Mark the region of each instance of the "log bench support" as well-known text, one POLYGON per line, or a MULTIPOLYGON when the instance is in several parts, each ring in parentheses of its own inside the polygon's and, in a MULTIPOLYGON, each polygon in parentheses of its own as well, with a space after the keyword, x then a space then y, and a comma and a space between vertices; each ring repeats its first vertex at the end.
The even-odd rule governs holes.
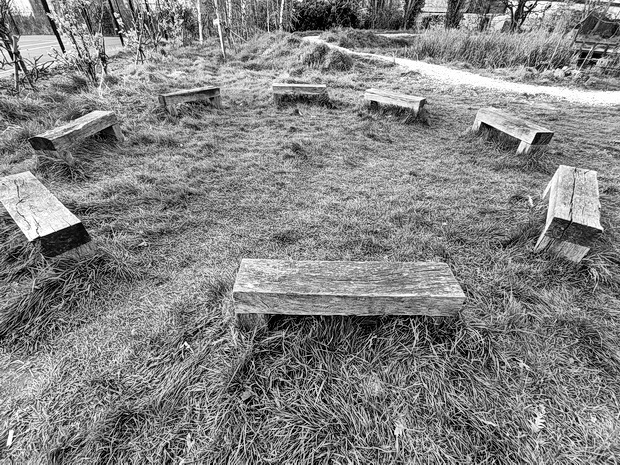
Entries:
POLYGON ((117 120, 115 113, 110 111, 94 111, 67 124, 28 139, 34 150, 65 151, 71 147, 74 143, 96 134, 114 138, 120 142, 124 141, 124 137, 117 120))
POLYGON ((238 324, 245 329, 251 329, 264 324, 268 315, 334 315, 357 316, 403 315, 452 316, 456 315, 465 299, 465 295, 446 263, 351 262, 347 261, 302 261, 243 259, 239 268, 233 290, 233 297, 238 324))
POLYGON ((200 88, 195 88, 159 95, 158 99, 160 104, 173 116, 177 116, 176 104, 192 102, 209 102, 214 108, 221 109, 222 107, 220 91, 220 87, 202 87, 200 88))
POLYGON ((600 224, 600 208, 597 175, 595 171, 560 165, 556 172, 543 193, 543 199, 549 203, 545 227, 535 246, 535 251, 539 252, 546 251, 556 254, 576 263, 580 262, 590 249, 594 241, 602 234, 603 230, 600 224))
POLYGON ((287 97, 292 99, 301 98, 299 97, 314 98, 323 101, 329 101, 329 98, 326 85, 314 84, 298 84, 272 83, 272 91, 275 103, 280 104, 286 96, 287 97))
POLYGON ((427 100, 424 98, 371 88, 366 90, 364 94, 364 99, 370 102, 370 109, 375 112, 379 107, 379 103, 410 109, 413 116, 417 118, 423 110, 427 100))
POLYGON ((54 257, 79 248, 84 249, 91 239, 81 221, 74 215, 52 194, 45 187, 30 171, 25 172, 0 178, 0 201, 26 237, 28 241, 40 243, 40 249, 43 256, 48 257, 54 257))
POLYGON ((553 132, 541 126, 528 122, 522 120, 515 116, 494 108, 481 108, 477 113, 472 129, 474 133, 480 132, 482 128, 493 128, 521 141, 517 149, 517 155, 526 155, 534 152, 543 146, 548 145, 553 136, 553 132))

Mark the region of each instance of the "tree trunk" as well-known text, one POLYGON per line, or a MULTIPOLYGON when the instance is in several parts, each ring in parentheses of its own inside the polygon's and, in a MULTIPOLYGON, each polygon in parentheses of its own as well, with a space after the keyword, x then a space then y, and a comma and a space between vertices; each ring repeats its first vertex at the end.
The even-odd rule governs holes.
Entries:
POLYGON ((203 26, 201 10, 201 0, 196 0, 197 12, 198 25, 199 39, 200 44, 203 44, 204 40, 203 39, 203 26))
POLYGON ((279 30, 282 31, 283 31, 283 18, 284 14, 285 0, 281 0, 280 10, 279 21, 280 25, 279 26, 279 30))
POLYGON ((213 0, 216 17, 215 21, 217 26, 222 52, 224 60, 226 60, 226 51, 225 44, 221 22, 221 21, 218 4, 218 0, 213 0))
POLYGON ((50 10, 48 4, 46 0, 41 0, 42 5, 47 16, 51 27, 54 34, 55 35, 58 42, 61 50, 63 54, 67 52, 65 48, 58 30, 54 21, 50 16, 51 11, 50 10))

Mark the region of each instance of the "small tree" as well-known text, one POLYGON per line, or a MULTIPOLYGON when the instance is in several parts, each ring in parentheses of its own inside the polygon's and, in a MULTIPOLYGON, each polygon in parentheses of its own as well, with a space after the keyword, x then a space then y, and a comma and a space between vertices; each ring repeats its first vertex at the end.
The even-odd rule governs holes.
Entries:
POLYGON ((56 59, 76 69, 86 76, 91 83, 98 84, 99 77, 107 74, 108 57, 105 51, 103 34, 91 32, 87 21, 85 21, 84 12, 90 9, 91 0, 65 0, 58 12, 51 13, 52 18, 58 26, 59 32, 70 40, 74 48, 63 54, 56 51, 56 59))
POLYGON ((447 8, 444 25, 446 29, 453 28, 458 28, 459 25, 463 17, 463 12, 464 0, 447 0, 447 8))
POLYGON ((426 0, 403 0, 403 29, 408 29, 414 26, 417 18, 421 12, 426 0))
MULTIPOLYGON (((538 8, 539 4, 539 0, 502 0, 510 16, 510 31, 513 32, 519 31, 530 14, 538 8)), ((551 7, 551 3, 547 3, 541 11, 545 11, 551 7)))

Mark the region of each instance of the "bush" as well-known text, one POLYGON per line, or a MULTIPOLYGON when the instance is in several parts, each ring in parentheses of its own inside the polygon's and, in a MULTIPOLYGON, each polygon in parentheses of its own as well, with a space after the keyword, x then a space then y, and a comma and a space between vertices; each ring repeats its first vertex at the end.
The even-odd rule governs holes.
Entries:
POLYGON ((333 50, 328 54, 324 65, 324 69, 330 71, 348 71, 352 68, 354 63, 352 58, 349 54, 342 52, 338 50, 333 50))
POLYGON ((329 52, 329 47, 324 44, 318 44, 313 46, 310 50, 302 55, 301 60, 304 65, 310 67, 320 67, 324 63, 325 59, 329 52))
POLYGON ((359 17, 359 6, 355 0, 303 0, 294 6, 294 19, 292 24, 295 31, 318 30, 325 30, 330 28, 339 26, 344 27, 356 27, 360 24, 359 17))

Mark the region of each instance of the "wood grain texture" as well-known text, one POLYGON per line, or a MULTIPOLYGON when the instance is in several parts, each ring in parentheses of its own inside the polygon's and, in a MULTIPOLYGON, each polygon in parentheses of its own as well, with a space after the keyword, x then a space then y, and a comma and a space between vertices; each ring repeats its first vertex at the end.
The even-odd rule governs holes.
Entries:
POLYGON ((451 316, 456 314, 464 301, 465 295, 447 265, 443 263, 352 262, 344 261, 299 261, 242 259, 233 290, 236 314, 253 313, 300 315, 414 315, 451 316))
POLYGON ((115 113, 110 111, 94 111, 65 125, 50 130, 29 139, 31 146, 36 150, 53 150, 58 151, 67 149, 76 142, 98 133, 102 132, 111 127, 116 126, 118 127, 111 132, 104 132, 108 135, 113 135, 118 138, 122 142, 122 137, 115 113))
POLYGON ((547 251, 555 253, 575 262, 580 261, 603 231, 600 221, 600 207, 597 176, 596 171, 577 168, 561 165, 557 170, 552 179, 543 193, 543 198, 549 202, 547 217, 545 227, 535 247, 535 251, 547 251))
POLYGON ((49 257, 56 256, 90 241, 90 237, 79 219, 74 215, 52 194, 48 191, 30 171, 8 176, 0 179, 0 201, 26 237, 29 242, 40 240, 42 254, 49 257))
POLYGON ((220 103, 220 88, 218 87, 208 86, 210 87, 205 87, 182 90, 170 93, 159 95, 159 101, 161 105, 167 108, 177 104, 191 102, 208 101, 218 108, 220 103))
POLYGON ((327 93, 327 85, 311 84, 291 84, 287 83, 283 84, 279 83, 273 83, 272 88, 273 94, 278 95, 322 95, 327 93))
POLYGON ((396 93, 394 92, 371 88, 366 90, 364 94, 364 99, 371 102, 375 102, 412 109, 417 114, 426 103, 426 98, 396 93))
POLYGON ((473 127, 473 131, 479 131, 482 124, 489 126, 518 139, 530 145, 544 145, 549 143, 553 136, 553 132, 543 127, 530 122, 527 122, 515 116, 500 110, 488 107, 490 108, 482 108, 478 110, 473 127))

